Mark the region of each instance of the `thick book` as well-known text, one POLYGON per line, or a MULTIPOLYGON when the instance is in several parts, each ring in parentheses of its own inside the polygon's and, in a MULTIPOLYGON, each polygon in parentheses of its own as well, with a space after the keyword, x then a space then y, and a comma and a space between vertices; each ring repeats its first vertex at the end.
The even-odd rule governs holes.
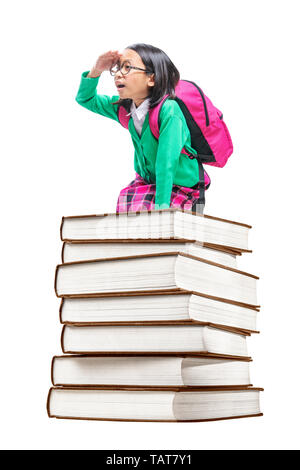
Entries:
POLYGON ((113 213, 63 217, 60 229, 62 241, 83 240, 107 240, 150 239, 182 239, 224 246, 241 252, 248 250, 248 236, 251 226, 246 224, 192 212, 176 208, 171 208, 162 210, 121 213, 113 213))
POLYGON ((185 388, 175 387, 171 390, 146 388, 140 389, 129 387, 121 387, 108 389, 96 388, 65 388, 53 387, 49 390, 47 402, 47 409, 49 418, 125 421, 143 421, 182 422, 205 421, 256 416, 261 416, 259 395, 263 388, 251 388, 247 387, 238 389, 227 387, 223 390, 218 388, 185 388))
POLYGON ((58 297, 93 295, 105 293, 152 291, 188 290, 251 305, 257 305, 256 286, 257 276, 247 273, 184 253, 174 253, 166 253, 142 255, 105 259, 88 260, 61 264, 56 267, 55 280, 55 290, 58 297))
POLYGON ((258 308, 236 302, 211 297, 193 292, 183 291, 175 292, 162 292, 155 294, 148 293, 130 294, 118 294, 109 296, 105 293, 102 297, 74 298, 62 298, 59 311, 60 320, 61 324, 76 324, 80 325, 112 323, 117 324, 128 324, 132 322, 144 324, 151 322, 206 322, 218 326, 222 325, 251 332, 258 332, 256 327, 258 308))
POLYGON ((75 355, 53 356, 51 370, 51 378, 53 386, 109 386, 118 385, 163 387, 168 388, 174 386, 250 386, 249 358, 234 360, 227 357, 204 356, 199 357, 187 356, 171 356, 166 354, 158 356, 128 355, 100 355, 75 355))
POLYGON ((149 240, 114 242, 107 241, 97 242, 91 242, 87 240, 83 242, 63 242, 61 257, 62 263, 103 258, 113 258, 138 255, 151 254, 157 254, 165 252, 182 252, 212 261, 230 267, 237 268, 237 253, 226 248, 219 247, 213 248, 199 242, 193 242, 170 240, 157 241, 153 239, 150 243, 149 240))
POLYGON ((79 354, 91 354, 105 352, 112 354, 133 352, 138 353, 158 354, 165 352, 176 354, 180 353, 209 354, 218 354, 233 357, 248 357, 246 339, 247 333, 225 328, 216 328, 209 325, 190 324, 186 325, 172 323, 172 325, 153 324, 149 325, 98 325, 86 326, 64 325, 62 329, 61 340, 62 353, 79 354))

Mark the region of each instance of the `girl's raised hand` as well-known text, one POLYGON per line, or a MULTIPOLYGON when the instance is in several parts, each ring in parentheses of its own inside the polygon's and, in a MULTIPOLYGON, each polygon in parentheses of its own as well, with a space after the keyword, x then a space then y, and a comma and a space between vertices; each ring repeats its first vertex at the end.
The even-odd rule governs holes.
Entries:
POLYGON ((113 51, 111 49, 110 51, 106 52, 99 56, 95 64, 92 69, 87 76, 92 78, 99 77, 102 72, 106 70, 110 70, 110 68, 114 66, 120 59, 121 55, 117 50, 113 51))

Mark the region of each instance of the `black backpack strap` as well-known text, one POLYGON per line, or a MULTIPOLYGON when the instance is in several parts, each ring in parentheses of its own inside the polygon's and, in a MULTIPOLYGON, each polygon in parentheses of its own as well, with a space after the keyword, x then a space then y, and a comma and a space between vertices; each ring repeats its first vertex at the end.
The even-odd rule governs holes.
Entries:
POLYGON ((196 158, 198 163, 199 171, 199 197, 194 203, 191 209, 193 211, 197 213, 203 214, 204 210, 205 202, 205 175, 203 166, 202 162, 207 160, 207 156, 205 155, 195 155, 189 154, 191 155, 188 155, 190 159, 192 159, 196 158))

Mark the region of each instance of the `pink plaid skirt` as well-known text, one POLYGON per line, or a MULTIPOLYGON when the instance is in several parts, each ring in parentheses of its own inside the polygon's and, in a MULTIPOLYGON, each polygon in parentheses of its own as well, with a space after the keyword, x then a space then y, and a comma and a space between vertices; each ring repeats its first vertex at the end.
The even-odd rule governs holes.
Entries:
MULTIPOLYGON (((156 185, 147 183, 137 172, 134 180, 120 192, 117 203, 116 212, 131 212, 155 210, 155 201, 156 185)), ((186 210, 190 210, 199 197, 199 183, 191 188, 177 185, 173 185, 171 194, 170 207, 173 208, 177 207, 186 210)))

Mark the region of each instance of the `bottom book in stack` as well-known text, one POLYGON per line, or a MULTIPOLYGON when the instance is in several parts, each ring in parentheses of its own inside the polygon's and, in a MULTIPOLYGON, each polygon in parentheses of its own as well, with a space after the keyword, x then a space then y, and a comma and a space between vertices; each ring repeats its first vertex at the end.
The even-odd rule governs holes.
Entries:
POLYGON ((261 416, 259 405, 259 392, 263 389, 253 388, 229 388, 197 388, 191 387, 187 388, 171 387, 167 390, 166 389, 146 387, 141 388, 131 387, 97 388, 89 387, 79 388, 50 388, 47 405, 49 417, 59 418, 101 420, 186 422, 205 421, 256 416, 261 416))

